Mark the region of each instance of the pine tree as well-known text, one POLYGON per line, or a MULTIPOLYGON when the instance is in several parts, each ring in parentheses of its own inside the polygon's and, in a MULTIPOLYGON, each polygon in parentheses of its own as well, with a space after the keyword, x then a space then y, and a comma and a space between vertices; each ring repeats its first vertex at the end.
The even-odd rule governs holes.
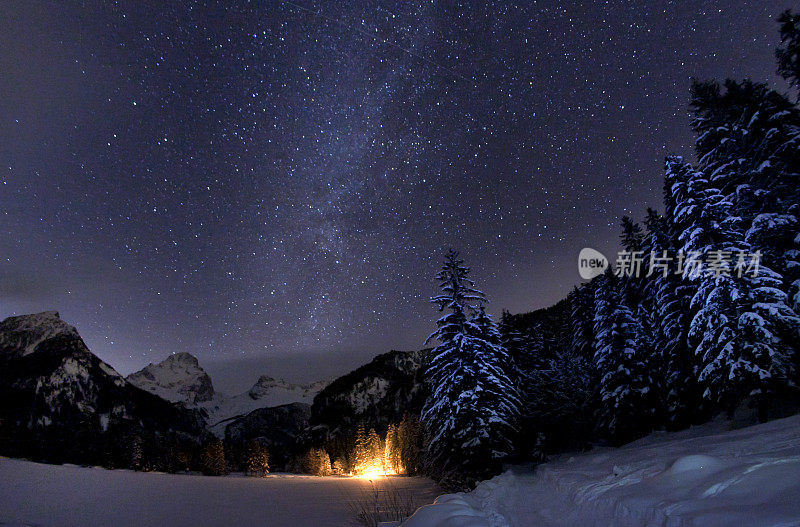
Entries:
POLYGON ((400 462, 406 474, 411 476, 415 475, 421 471, 421 453, 423 446, 423 440, 422 427, 418 418, 407 413, 405 413, 397 429, 399 448, 400 462))
POLYGON ((502 343, 513 360, 516 360, 525 344, 525 338, 515 326, 514 317, 510 312, 504 309, 501 313, 501 317, 498 326, 502 339, 502 343))
POLYGON ((337 458, 334 462, 331 467, 331 471, 332 475, 347 475, 347 466, 346 461, 342 458, 337 458))
POLYGON ((639 223, 635 222, 628 216, 623 216, 622 221, 622 228, 621 241, 623 249, 629 252, 634 252, 643 251, 644 247, 644 234, 641 226, 639 223))
POLYGON ((653 411, 649 393, 652 382, 649 377, 646 360, 642 356, 636 339, 641 339, 641 330, 625 300, 620 280, 610 272, 599 279, 595 294, 595 363, 600 373, 600 408, 598 421, 602 430, 615 442, 621 443, 638 437, 650 429, 653 411))
POLYGON ((367 441, 367 436, 363 424, 359 424, 357 428, 354 447, 353 464, 353 472, 357 475, 362 474, 366 469, 369 463, 370 456, 367 441))
POLYGON ((572 290, 568 296, 570 307, 570 341, 569 348, 574 356, 589 358, 593 356, 594 334, 593 326, 594 322, 594 296, 593 281, 572 290))
MULTIPOLYGON (((776 56, 778 64, 778 73, 791 85, 796 88, 800 88, 800 14, 795 14, 791 10, 787 10, 779 16, 778 21, 780 25, 780 32, 781 42, 786 46, 776 48, 776 56)), ((800 98, 800 92, 797 97, 800 98)))
POLYGON ((368 472, 385 472, 384 457, 384 445, 376 431, 371 428, 366 440, 366 448, 368 459, 368 472))
MULTIPOLYGON (((797 109, 786 97, 772 90, 765 84, 747 80, 739 82, 729 79, 721 85, 717 81, 693 82, 691 90, 692 127, 697 137, 695 144, 700 168, 706 175, 710 183, 725 196, 733 196, 742 184, 757 190, 767 190, 776 182, 759 176, 760 172, 774 166, 774 162, 784 153, 786 139, 796 135, 797 109)), ((753 213, 743 207, 745 215, 753 213)))
POLYGON ((216 476, 220 476, 226 473, 226 468, 225 453, 223 443, 217 439, 205 445, 202 452, 201 459, 201 470, 205 475, 216 476))
POLYGON ((253 476, 264 477, 269 473, 269 455, 267 449, 254 439, 248 443, 246 473, 253 476))
POLYGON ((693 128, 698 135, 697 146, 701 171, 705 174, 710 186, 718 190, 732 205, 732 209, 741 220, 738 226, 751 250, 761 252, 764 264, 782 277, 781 289, 789 295, 791 304, 797 314, 797 295, 800 290, 800 237, 798 207, 800 200, 800 186, 796 183, 800 175, 800 110, 784 96, 770 89, 765 84, 727 80, 722 88, 717 82, 694 83, 692 106, 694 113, 693 128))
POLYGON ((311 448, 304 457, 302 463, 302 468, 303 472, 313 475, 322 477, 332 475, 332 469, 329 454, 323 449, 311 448))
POLYGON ((387 472, 396 473, 402 473, 404 470, 402 463, 398 426, 392 423, 388 426, 385 443, 384 458, 387 472))
POLYGON ((658 360, 658 366, 654 368, 654 376, 658 379, 654 387, 658 395, 658 407, 661 414, 657 420, 672 429, 679 429, 701 418, 702 412, 697 384, 697 370, 693 352, 688 345, 689 326, 693 316, 690 303, 696 289, 695 284, 690 280, 683 278, 680 267, 686 256, 682 251, 683 245, 679 238, 682 233, 691 229, 688 222, 691 218, 676 219, 675 210, 680 201, 682 211, 685 202, 692 207, 699 207, 700 203, 687 191, 687 182, 692 175, 692 168, 679 157, 674 156, 666 158, 663 194, 665 213, 661 216, 649 211, 646 222, 648 234, 644 249, 663 259, 648 266, 646 294, 650 318, 654 325, 654 353, 658 360))
MULTIPOLYGON (((471 323, 475 329, 475 335, 496 346, 501 346, 503 339, 497 327, 492 319, 485 310, 485 306, 481 303, 476 310, 474 315, 471 319, 471 323)), ((507 361, 506 368, 511 359, 507 351, 503 346, 502 352, 507 361)))
POLYGON ((757 404, 764 419, 769 399, 792 384, 798 345, 798 317, 793 296, 800 285, 800 258, 797 214, 800 191, 796 182, 800 169, 798 152, 800 116, 795 105, 763 84, 727 80, 723 89, 715 82, 694 84, 692 104, 701 177, 692 178, 688 187, 698 198, 699 206, 686 215, 695 218, 689 245, 704 255, 728 253, 733 255, 759 253, 763 256, 757 275, 753 276, 737 267, 723 273, 706 273, 697 279, 699 287, 694 304, 702 306, 693 321, 691 333, 703 362, 700 378, 706 388, 705 396, 729 411, 747 397, 757 404))
POLYGON ((465 267, 457 252, 451 250, 446 257, 444 266, 437 275, 443 293, 431 299, 446 314, 437 321, 437 329, 428 339, 436 338, 440 343, 433 351, 427 374, 431 393, 423 408, 422 419, 430 434, 429 453, 438 478, 460 485, 468 484, 494 473, 500 468, 500 462, 513 452, 512 442, 518 411, 518 399, 509 376, 510 359, 504 348, 497 343, 498 336, 493 324, 486 321, 488 317, 480 308, 485 301, 484 294, 473 288, 474 284, 468 277, 469 268, 465 267))
MULTIPOLYGON (((692 310, 696 313, 690 325, 689 340, 700 363, 698 379, 704 389, 703 397, 730 413, 746 398, 751 398, 762 418, 766 417, 769 400, 790 386, 794 368, 792 362, 792 339, 800 327, 800 320, 786 303, 786 296, 781 289, 782 277, 765 265, 761 265, 756 277, 741 267, 748 262, 737 262, 730 266, 693 273, 689 276, 698 286, 692 301, 692 310)), ((678 201, 675 218, 687 226, 681 237, 685 252, 695 251, 707 257, 729 258, 751 253, 751 248, 745 243, 742 224, 746 220, 735 214, 735 196, 726 196, 705 173, 710 171, 715 181, 723 183, 731 179, 722 173, 727 165, 717 166, 718 159, 699 172, 695 172, 685 181, 682 193, 687 199, 678 201)))

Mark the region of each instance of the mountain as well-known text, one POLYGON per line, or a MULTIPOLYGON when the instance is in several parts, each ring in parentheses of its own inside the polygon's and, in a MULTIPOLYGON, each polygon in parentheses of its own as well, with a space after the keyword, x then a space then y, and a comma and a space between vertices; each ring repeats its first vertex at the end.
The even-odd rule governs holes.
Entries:
POLYGON ((224 437, 226 427, 234 420, 260 409, 288 405, 292 403, 301 403, 309 406, 315 395, 326 385, 328 381, 320 381, 308 384, 292 384, 280 379, 277 380, 267 376, 263 376, 246 392, 232 396, 217 394, 212 400, 198 406, 206 414, 210 431, 219 437, 224 437))
POLYGON ((170 439, 173 446, 198 439, 202 432, 202 418, 198 412, 178 407, 131 384, 110 366, 91 353, 75 328, 65 323, 55 310, 36 314, 11 317, 0 322, 0 447, 3 453, 59 462, 91 463, 129 466, 131 458, 131 442, 157 437, 170 439))
POLYGON ((157 364, 150 364, 143 369, 128 376, 127 380, 142 389, 173 402, 181 402, 190 406, 210 401, 214 398, 215 393, 211 379, 207 373, 201 368, 197 359, 189 353, 181 352, 169 356, 163 361, 157 364))
POLYGON ((397 423, 402 419, 404 413, 419 414, 427 394, 423 380, 423 364, 429 350, 414 351, 392 351, 375 357, 372 361, 333 381, 314 398, 311 413, 311 422, 317 441, 321 435, 328 441, 353 434, 359 423, 383 433, 390 422, 397 423))
POLYGON ((270 466, 272 471, 290 471, 298 469, 297 462, 310 446, 309 427, 310 405, 301 403, 289 404, 257 409, 244 416, 235 419, 225 427, 224 435, 226 447, 231 458, 242 458, 249 441, 254 440, 267 447, 270 453, 270 466))
POLYGON ((56 311, 7 318, 0 323, 0 454, 46 461, 161 470, 184 470, 199 463, 201 446, 213 435, 223 439, 231 468, 240 468, 247 443, 255 438, 269 448, 274 468, 293 469, 311 444, 319 445, 342 439, 349 442, 359 422, 383 433, 390 422, 399 422, 405 412, 418 413, 425 398, 422 366, 426 351, 393 351, 376 357, 373 361, 330 383, 294 384, 262 375, 249 390, 231 397, 215 392, 211 379, 190 353, 176 353, 125 378, 89 351, 76 329, 62 320, 56 311))
POLYGON ((294 384, 267 376, 261 376, 253 386, 245 392, 232 396, 228 396, 215 391, 210 377, 199 364, 198 360, 190 354, 184 352, 171 355, 161 362, 149 365, 143 369, 128 376, 127 380, 140 388, 170 401, 182 403, 189 408, 196 408, 203 414, 211 431, 220 438, 224 436, 226 426, 233 420, 259 409, 297 403, 310 404, 317 393, 326 385, 326 380, 308 384, 294 384))
POLYGON ((246 394, 252 399, 259 401, 268 401, 270 406, 275 406, 297 402, 305 403, 310 405, 315 395, 327 385, 328 381, 325 380, 307 384, 295 384, 289 383, 281 379, 276 379, 266 376, 261 376, 253 386, 246 394))
POLYGON ((0 322, 0 352, 4 355, 0 355, 0 360, 7 358, 18 358, 34 353, 39 346, 49 339, 59 336, 74 338, 78 336, 76 329, 61 320, 58 311, 48 311, 42 313, 10 317, 0 322))

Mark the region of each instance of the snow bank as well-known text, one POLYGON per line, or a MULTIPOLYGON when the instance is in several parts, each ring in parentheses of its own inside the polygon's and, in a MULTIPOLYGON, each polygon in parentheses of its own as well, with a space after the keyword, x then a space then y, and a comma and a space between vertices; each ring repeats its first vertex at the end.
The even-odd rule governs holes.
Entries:
POLYGON ((402 525, 456 527, 486 527, 491 525, 485 515, 467 502, 462 494, 449 494, 438 497, 433 504, 422 507, 416 511, 414 515, 402 525))
POLYGON ((534 526, 640 527, 645 526, 800 526, 800 415, 734 431, 723 430, 728 424, 719 422, 672 434, 659 433, 617 449, 600 449, 584 454, 562 458, 534 468, 516 468, 481 484, 471 493, 442 496, 432 505, 421 509, 405 523, 405 527, 534 526))

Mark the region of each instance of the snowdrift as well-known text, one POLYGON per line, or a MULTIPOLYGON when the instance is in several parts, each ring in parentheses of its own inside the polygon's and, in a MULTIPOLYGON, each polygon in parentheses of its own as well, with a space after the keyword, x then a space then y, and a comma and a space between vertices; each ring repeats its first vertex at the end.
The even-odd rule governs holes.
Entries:
POLYGON ((440 496, 434 504, 421 508, 403 525, 407 527, 562 526, 631 527, 654 526, 800 526, 800 419, 800 415, 734 431, 724 430, 730 423, 716 422, 677 433, 659 433, 617 449, 597 449, 585 454, 563 457, 534 468, 515 468, 481 484, 471 493, 440 496))

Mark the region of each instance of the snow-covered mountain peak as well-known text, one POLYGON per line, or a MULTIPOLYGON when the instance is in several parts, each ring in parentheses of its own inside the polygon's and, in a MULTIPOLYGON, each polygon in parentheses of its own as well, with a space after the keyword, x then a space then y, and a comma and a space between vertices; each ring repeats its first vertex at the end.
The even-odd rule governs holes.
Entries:
POLYGON ((188 367, 195 367, 201 370, 198 359, 193 355, 187 352, 178 352, 170 355, 161 363, 163 364, 167 364, 176 366, 181 365, 188 367))
MULTIPOLYGON (((208 423, 212 425, 246 414, 257 409, 295 403, 311 403, 314 397, 324 386, 322 382, 305 385, 291 383, 265 375, 261 376, 249 390, 233 396, 228 396, 215 392, 210 378, 200 365, 196 357, 186 352, 172 354, 159 364, 151 364, 139 371, 128 376, 126 380, 138 387, 173 402, 180 402, 190 407, 202 409, 206 414, 208 423)), ((219 432, 224 434, 224 427, 220 427, 219 432)))
POLYGON ((128 376, 127 380, 138 387, 173 402, 180 402, 190 405, 210 401, 215 394, 210 377, 200 366, 196 357, 187 352, 180 352, 169 356, 158 364, 151 364, 143 369, 128 376))
MULTIPOLYGON (((201 405, 208 415, 208 420, 210 424, 224 423, 232 418, 248 414, 257 409, 281 406, 293 403, 311 404, 314 397, 327 383, 323 381, 307 384, 294 384, 281 379, 276 379, 263 374, 248 391, 237 395, 227 397, 217 393, 213 400, 201 405)), ((224 433, 224 427, 211 428, 214 433, 224 433)))
POLYGON ((0 322, 0 350, 5 349, 23 356, 33 353, 41 343, 51 338, 61 335, 67 335, 78 337, 77 329, 60 319, 58 311, 46 311, 44 312, 10 317, 0 322))
POLYGON ((273 392, 277 389, 280 390, 290 390, 295 388, 295 385, 290 384, 281 379, 277 380, 269 376, 263 375, 262 374, 248 392, 249 396, 254 399, 258 399, 263 397, 271 392, 273 392))

